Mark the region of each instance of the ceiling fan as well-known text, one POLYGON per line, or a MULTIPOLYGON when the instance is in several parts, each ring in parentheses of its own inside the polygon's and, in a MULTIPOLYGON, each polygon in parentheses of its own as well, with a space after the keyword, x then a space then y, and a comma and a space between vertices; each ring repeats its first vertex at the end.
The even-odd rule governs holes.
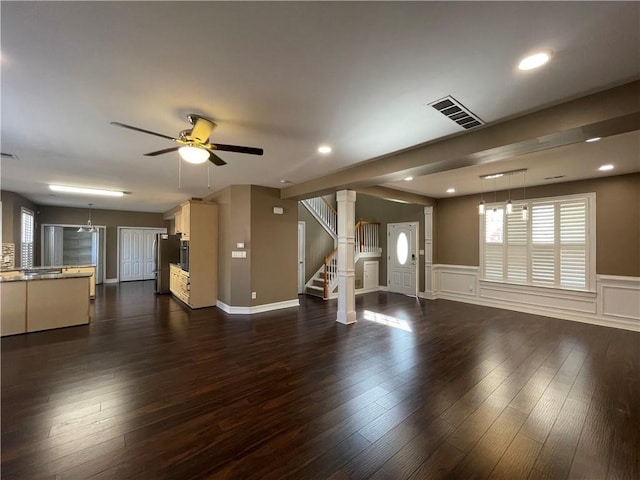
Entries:
POLYGON ((117 126, 161 137, 178 143, 180 146, 173 147, 144 154, 146 156, 156 156, 175 151, 179 151, 180 156, 186 161, 192 163, 202 163, 208 160, 219 166, 226 165, 226 162, 216 155, 215 151, 224 151, 256 155, 263 155, 263 149, 259 148, 215 143, 211 143, 210 136, 216 125, 214 122, 207 118, 196 114, 188 114, 187 119, 193 128, 182 130, 177 138, 118 122, 111 122, 111 124, 117 126))

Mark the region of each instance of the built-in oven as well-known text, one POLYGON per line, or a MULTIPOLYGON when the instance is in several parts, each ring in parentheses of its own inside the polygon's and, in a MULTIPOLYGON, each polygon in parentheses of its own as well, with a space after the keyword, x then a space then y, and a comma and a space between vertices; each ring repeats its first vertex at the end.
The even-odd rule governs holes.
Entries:
POLYGON ((189 241, 183 239, 180 243, 180 265, 183 270, 189 272, 189 241))

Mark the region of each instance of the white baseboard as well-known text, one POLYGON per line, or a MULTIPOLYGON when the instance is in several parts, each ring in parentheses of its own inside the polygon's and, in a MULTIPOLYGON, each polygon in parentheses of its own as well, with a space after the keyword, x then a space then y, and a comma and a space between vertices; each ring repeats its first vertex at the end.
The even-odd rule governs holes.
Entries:
POLYGON ((249 307, 230 306, 218 300, 216 306, 228 314, 253 314, 260 313, 287 308, 295 307, 299 306, 299 300, 297 299, 249 307))
MULTIPOLYGON (((510 310, 604 326, 635 331, 640 331, 640 278, 605 275, 596 275, 596 292, 586 292, 479 281, 479 268, 474 266, 442 265, 434 265, 434 293, 430 295, 432 299, 438 298, 510 310)), ((421 297, 429 298, 425 292, 421 297)))
POLYGON ((104 279, 103 283, 106 284, 110 284, 119 283, 119 279, 117 278, 112 278, 108 279, 104 279))

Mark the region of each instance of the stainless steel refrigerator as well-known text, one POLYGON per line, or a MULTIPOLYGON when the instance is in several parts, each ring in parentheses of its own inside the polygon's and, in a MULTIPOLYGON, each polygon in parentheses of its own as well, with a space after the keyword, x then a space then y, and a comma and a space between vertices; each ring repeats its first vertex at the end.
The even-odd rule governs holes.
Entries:
POLYGON ((170 281, 170 263, 178 264, 180 261, 180 237, 176 235, 157 234, 154 241, 154 252, 156 280, 155 289, 155 293, 169 293, 170 281))

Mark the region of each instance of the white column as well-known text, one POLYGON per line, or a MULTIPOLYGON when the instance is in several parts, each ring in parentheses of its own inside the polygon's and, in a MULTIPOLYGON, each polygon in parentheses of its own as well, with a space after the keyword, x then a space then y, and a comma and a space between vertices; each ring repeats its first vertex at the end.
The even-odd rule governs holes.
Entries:
POLYGON ((337 264, 338 288, 338 301, 337 322, 344 324, 356 323, 355 298, 355 265, 354 261, 355 253, 355 211, 356 191, 342 190, 336 194, 338 209, 338 241, 337 264))

